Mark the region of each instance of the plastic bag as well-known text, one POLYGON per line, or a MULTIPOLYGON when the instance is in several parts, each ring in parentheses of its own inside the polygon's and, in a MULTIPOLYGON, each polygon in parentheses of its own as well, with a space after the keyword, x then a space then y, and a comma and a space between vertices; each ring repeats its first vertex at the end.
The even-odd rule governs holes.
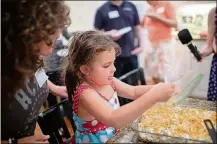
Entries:
POLYGON ((183 102, 187 97, 191 96, 191 95, 198 86, 204 77, 205 74, 198 68, 203 66, 205 63, 194 63, 195 68, 193 69, 189 69, 187 70, 183 68, 183 69, 180 73, 180 69, 179 68, 186 66, 184 65, 175 65, 174 66, 175 62, 172 64, 165 64, 164 67, 164 75, 165 79, 164 79, 166 83, 171 82, 175 84, 177 92, 177 95, 173 96, 170 100, 169 98, 168 102, 165 104, 174 106, 179 104, 183 102))
POLYGON ((168 105, 172 105, 174 106, 179 104, 183 102, 186 98, 190 96, 198 86, 204 77, 204 74, 200 72, 197 72, 196 70, 191 72, 190 72, 183 77, 179 80, 175 82, 174 83, 176 87, 177 95, 176 95, 169 99, 167 103, 168 105))

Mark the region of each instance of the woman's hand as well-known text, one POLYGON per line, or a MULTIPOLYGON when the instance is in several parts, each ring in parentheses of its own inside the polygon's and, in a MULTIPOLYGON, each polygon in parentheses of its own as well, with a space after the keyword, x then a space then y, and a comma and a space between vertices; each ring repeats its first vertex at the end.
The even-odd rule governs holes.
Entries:
POLYGON ((18 138, 18 143, 48 143, 48 139, 51 137, 48 135, 34 135, 32 136, 26 137, 19 139, 18 138))
POLYGON ((53 92, 54 92, 55 95, 58 96, 65 98, 68 98, 67 90, 66 86, 56 86, 56 87, 53 92))
POLYGON ((201 48, 200 53, 200 54, 202 57, 206 57, 213 53, 215 53, 214 50, 214 49, 211 45, 210 47, 207 43, 201 48))
POLYGON ((158 19, 160 17, 159 14, 158 14, 154 12, 149 12, 145 15, 151 18, 158 19))
POLYGON ((55 96, 59 96, 64 98, 68 98, 68 95, 66 86, 58 86, 54 84, 49 80, 48 81, 48 87, 51 93, 55 95, 55 96))

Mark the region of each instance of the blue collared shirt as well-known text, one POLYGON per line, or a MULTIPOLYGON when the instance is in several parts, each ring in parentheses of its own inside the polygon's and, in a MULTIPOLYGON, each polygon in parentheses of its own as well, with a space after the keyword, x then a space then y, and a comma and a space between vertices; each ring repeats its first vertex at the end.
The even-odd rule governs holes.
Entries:
POLYGON ((119 45, 121 48, 122 52, 121 56, 129 56, 131 55, 130 52, 135 49, 134 43, 135 35, 135 27, 137 24, 138 26, 140 22, 137 10, 134 4, 130 3, 132 2, 125 1, 119 6, 115 5, 110 1, 108 1, 100 7, 98 9, 96 13, 95 18, 94 27, 100 30, 111 31, 109 30, 115 29, 119 30, 119 29, 130 26, 132 29, 131 31, 123 35, 120 39, 116 41, 119 45))

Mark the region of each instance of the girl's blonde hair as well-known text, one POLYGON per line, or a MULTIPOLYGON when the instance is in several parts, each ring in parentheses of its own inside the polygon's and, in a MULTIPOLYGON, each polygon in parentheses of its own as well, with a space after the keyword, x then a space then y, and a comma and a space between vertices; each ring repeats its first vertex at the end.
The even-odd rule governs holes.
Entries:
POLYGON ((79 68, 83 65, 87 65, 91 66, 91 64, 93 61, 96 55, 104 51, 109 51, 113 49, 115 50, 117 56, 118 55, 119 55, 121 51, 120 47, 108 36, 106 36, 103 32, 91 30, 92 31, 78 32, 74 33, 70 42, 68 56, 65 58, 64 63, 64 67, 63 76, 68 93, 69 99, 70 101, 73 94, 74 96, 74 91, 76 90, 76 86, 78 86, 81 82, 81 81, 84 76, 81 72, 79 68))

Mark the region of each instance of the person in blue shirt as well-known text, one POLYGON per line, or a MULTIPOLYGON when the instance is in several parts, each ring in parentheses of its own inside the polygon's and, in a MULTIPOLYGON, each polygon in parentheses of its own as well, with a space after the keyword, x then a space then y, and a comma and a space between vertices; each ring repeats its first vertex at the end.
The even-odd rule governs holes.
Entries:
POLYGON ((130 2, 126 1, 116 1, 112 0, 107 2, 97 9, 95 16, 94 27, 97 29, 105 32, 105 34, 111 36, 116 43, 121 47, 121 55, 116 58, 115 65, 116 68, 115 77, 119 77, 130 71, 134 70, 134 69, 138 68, 138 62, 137 55, 141 52, 142 52, 144 46, 144 42, 141 29, 140 22, 137 10, 134 4, 130 2), (119 30, 126 27, 130 27, 131 31, 121 35, 118 35, 118 30, 119 30), (138 46, 135 46, 135 40, 136 36, 138 39, 138 46))

